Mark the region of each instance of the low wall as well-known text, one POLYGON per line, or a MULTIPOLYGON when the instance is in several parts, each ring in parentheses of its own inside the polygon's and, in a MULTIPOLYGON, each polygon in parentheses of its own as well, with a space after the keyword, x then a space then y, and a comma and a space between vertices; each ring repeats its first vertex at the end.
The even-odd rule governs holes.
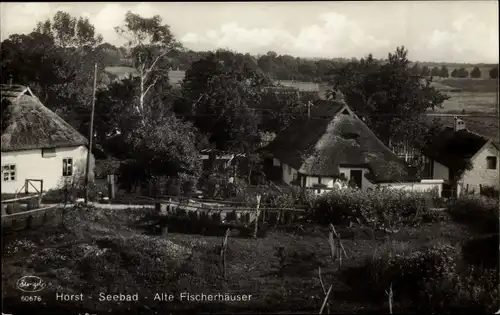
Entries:
POLYGON ((433 190, 437 191, 439 197, 441 197, 442 193, 444 180, 422 180, 419 182, 410 182, 392 183, 388 183, 380 184, 381 187, 385 187, 393 189, 401 189, 406 191, 419 192, 429 192, 433 190))

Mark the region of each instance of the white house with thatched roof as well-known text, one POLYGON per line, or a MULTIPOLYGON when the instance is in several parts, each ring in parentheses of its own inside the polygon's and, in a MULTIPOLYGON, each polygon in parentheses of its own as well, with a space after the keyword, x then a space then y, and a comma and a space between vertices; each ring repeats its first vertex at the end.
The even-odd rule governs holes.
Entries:
POLYGON ((282 132, 267 146, 262 150, 271 155, 273 167, 280 171, 274 172, 281 182, 303 187, 316 188, 320 191, 324 188, 333 188, 335 180, 339 178, 344 178, 353 182, 361 189, 373 188, 376 184, 405 182, 412 181, 407 164, 382 143, 363 121, 357 117, 345 102, 337 100, 331 101, 317 100, 311 108, 310 114, 296 120, 292 125, 282 132))
MULTIPOLYGON (((83 179, 85 172, 88 144, 87 139, 55 113, 43 105, 37 97, 27 87, 16 85, 1 85, 2 113, 1 156, 2 177, 1 194, 11 194, 23 191, 27 180, 43 180, 43 191, 60 188, 66 183, 74 183, 83 179)), ((28 184, 29 192, 42 189, 40 181, 34 181, 28 184)), ((94 160, 92 155, 91 160, 91 170, 93 170, 94 160)), ((93 171, 89 175, 93 179, 93 171)))

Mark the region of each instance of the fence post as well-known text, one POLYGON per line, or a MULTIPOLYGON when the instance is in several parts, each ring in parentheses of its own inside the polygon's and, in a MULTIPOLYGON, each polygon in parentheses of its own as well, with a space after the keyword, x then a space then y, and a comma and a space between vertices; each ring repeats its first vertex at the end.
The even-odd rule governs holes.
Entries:
POLYGON ((25 194, 27 195, 29 192, 28 181, 26 178, 25 183, 25 194))
POLYGON ((108 176, 108 196, 110 199, 114 199, 115 197, 115 178, 113 174, 109 175, 108 176))
POLYGON ((256 215, 255 222, 254 233, 253 237, 256 238, 257 238, 258 228, 258 224, 260 212, 259 209, 261 199, 261 195, 260 194, 256 196, 257 201, 256 210, 256 215))

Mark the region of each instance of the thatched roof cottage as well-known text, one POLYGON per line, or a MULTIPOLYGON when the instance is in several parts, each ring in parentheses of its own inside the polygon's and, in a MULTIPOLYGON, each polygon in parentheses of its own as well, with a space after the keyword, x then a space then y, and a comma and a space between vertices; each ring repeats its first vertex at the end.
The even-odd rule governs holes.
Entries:
POLYGON ((288 184, 295 184, 304 187, 324 187, 331 188, 336 178, 344 177, 348 180, 353 180, 359 188, 364 189, 369 188, 378 183, 397 182, 410 180, 409 169, 405 162, 384 145, 362 120, 357 117, 345 102, 339 100, 331 101, 317 100, 311 108, 310 115, 306 114, 281 133, 264 149, 273 159, 273 166, 280 169, 281 180, 288 184))
MULTIPOLYGON (((494 130, 491 129, 492 139, 473 131, 475 126, 472 122, 470 125, 464 120, 454 117, 453 127, 446 127, 434 136, 427 147, 423 149, 423 154, 429 159, 426 176, 433 179, 442 179, 452 185, 452 194, 459 195, 464 191, 479 193, 483 188, 492 187, 498 190, 500 187, 499 181, 498 162, 499 154, 498 137, 495 137, 494 130), (467 170, 457 178, 456 174, 457 168, 461 168, 464 160, 470 161, 471 165, 471 169, 467 170)), ((477 127, 478 131, 482 131, 482 129, 477 127)), ((485 120, 482 124, 486 124, 485 120)))
MULTIPOLYGON (((1 151, 2 181, 1 192, 10 194, 23 191, 27 179, 43 180, 43 191, 61 187, 65 182, 79 180, 84 177, 88 143, 87 139, 55 113, 43 105, 37 97, 26 87, 18 85, 1 85, 2 119, 1 151)), ((38 191, 41 187, 40 182, 32 182, 38 191)), ((29 192, 34 192, 35 188, 29 184, 29 192)), ((92 168, 94 163, 92 158, 91 163, 92 168)))

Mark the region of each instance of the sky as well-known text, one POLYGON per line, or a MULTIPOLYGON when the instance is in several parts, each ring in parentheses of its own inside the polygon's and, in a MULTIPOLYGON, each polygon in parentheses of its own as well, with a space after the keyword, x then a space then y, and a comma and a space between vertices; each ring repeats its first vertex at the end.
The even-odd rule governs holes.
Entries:
POLYGON ((372 53, 375 58, 382 58, 399 46, 404 45, 409 51, 409 58, 414 61, 474 63, 499 63, 499 18, 498 0, 484 1, 392 1, 278 2, 185 2, 158 3, 136 2, 100 2, 0 3, 1 40, 12 34, 31 32, 38 22, 53 17, 58 10, 67 12, 76 17, 87 17, 105 41, 117 46, 125 42, 114 32, 114 27, 123 24, 125 13, 129 10, 144 17, 159 15, 185 47, 196 51, 223 48, 256 55, 274 51, 279 54, 287 54, 299 57, 324 58, 359 58, 372 53))

